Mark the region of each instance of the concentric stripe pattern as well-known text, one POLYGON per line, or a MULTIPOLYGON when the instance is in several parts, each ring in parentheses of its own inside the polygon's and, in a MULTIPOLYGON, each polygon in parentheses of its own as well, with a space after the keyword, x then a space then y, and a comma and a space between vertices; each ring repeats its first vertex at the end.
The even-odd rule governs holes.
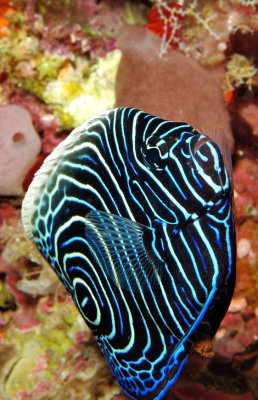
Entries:
POLYGON ((160 399, 178 377, 187 358, 192 342, 213 337, 226 311, 234 289, 235 269, 235 247, 234 224, 231 207, 231 188, 230 181, 217 145, 188 124, 166 121, 132 108, 119 108, 94 117, 72 132, 46 160, 34 179, 25 198, 22 211, 25 228, 66 287, 83 317, 95 334, 113 373, 126 394, 133 399, 160 399))

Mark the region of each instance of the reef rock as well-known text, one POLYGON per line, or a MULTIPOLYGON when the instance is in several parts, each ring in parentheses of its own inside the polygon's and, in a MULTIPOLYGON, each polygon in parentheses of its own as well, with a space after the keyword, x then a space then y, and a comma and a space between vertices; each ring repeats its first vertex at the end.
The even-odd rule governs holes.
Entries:
POLYGON ((116 85, 116 106, 128 106, 137 108, 154 115, 170 120, 188 122, 202 132, 210 136, 219 145, 225 159, 226 165, 231 163, 229 152, 225 148, 227 140, 232 154, 234 143, 231 131, 229 114, 225 108, 222 91, 215 78, 194 60, 171 48, 164 56, 160 57, 161 39, 143 27, 137 26, 126 26, 119 32, 118 41, 123 54, 118 71, 116 85))
POLYGON ((10 196, 11 195, 19 195, 23 194, 22 184, 28 170, 31 166, 40 150, 41 142, 39 137, 33 126, 31 117, 28 111, 21 107, 16 105, 9 105, 0 108, 0 195, 10 196))

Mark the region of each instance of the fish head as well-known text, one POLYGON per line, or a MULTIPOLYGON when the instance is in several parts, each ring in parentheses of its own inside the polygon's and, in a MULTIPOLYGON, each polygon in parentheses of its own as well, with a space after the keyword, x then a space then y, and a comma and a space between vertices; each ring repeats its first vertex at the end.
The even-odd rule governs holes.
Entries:
MULTIPOLYGON (((155 246, 159 254, 172 271, 176 269, 176 265, 183 265, 187 274, 194 275, 194 264, 199 270, 199 277, 196 282, 205 282, 205 291, 201 286, 198 295, 198 300, 205 305, 205 316, 193 335, 193 340, 197 342, 214 336, 227 309, 234 290, 235 280, 234 266, 235 262, 235 242, 234 219, 232 208, 232 191, 231 180, 221 152, 219 146, 206 135, 198 133, 194 128, 185 126, 174 133, 150 136, 143 145, 142 152, 143 162, 153 176, 153 183, 157 181, 162 182, 163 194, 162 201, 157 201, 157 191, 150 201, 158 216, 164 217, 161 212, 162 207, 166 207, 166 218, 156 219, 156 239, 155 246)), ((184 285, 177 276, 177 286, 184 285)))
MULTIPOLYGON (((146 167, 151 173, 153 178, 153 182, 158 180, 162 186, 168 193, 166 206, 175 212, 179 221, 185 221, 192 217, 200 216, 202 214, 222 198, 228 198, 231 205, 232 194, 231 181, 220 150, 217 144, 204 134, 199 134, 193 127, 189 126, 187 128, 179 129, 174 133, 150 136, 142 146, 142 154, 143 162, 146 167)), ((153 197, 153 205, 155 201, 153 197)), ((156 207, 160 207, 159 203, 156 207)))

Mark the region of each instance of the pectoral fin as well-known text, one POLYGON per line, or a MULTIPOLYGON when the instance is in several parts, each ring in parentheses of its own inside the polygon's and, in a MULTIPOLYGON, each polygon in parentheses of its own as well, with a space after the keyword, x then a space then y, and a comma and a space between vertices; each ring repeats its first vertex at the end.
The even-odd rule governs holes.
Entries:
POLYGON ((115 215, 106 212, 94 210, 88 213, 85 220, 85 234, 96 256, 108 275, 117 286, 130 290, 142 290, 144 291, 158 283, 160 276, 160 271, 162 263, 155 259, 146 248, 144 241, 144 235, 151 229, 137 222, 115 215))

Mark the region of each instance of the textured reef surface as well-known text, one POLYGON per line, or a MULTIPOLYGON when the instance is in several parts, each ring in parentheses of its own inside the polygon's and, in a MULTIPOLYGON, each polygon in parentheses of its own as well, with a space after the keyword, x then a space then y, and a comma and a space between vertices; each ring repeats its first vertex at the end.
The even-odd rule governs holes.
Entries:
MULTIPOLYGON (((177 382, 165 396, 167 400, 213 399, 218 400, 254 400, 258 392, 258 204, 258 94, 257 60, 258 33, 257 6, 255 1, 141 1, 66 1, 63 7, 59 1, 46 2, 42 0, 2 0, 0 6, 0 106, 17 105, 28 111, 41 145, 40 151, 28 155, 27 169, 14 184, 10 178, 20 161, 26 158, 26 151, 17 151, 23 144, 27 125, 21 125, 19 131, 12 132, 6 115, 4 138, 0 135, 0 181, 4 171, 5 188, 0 194, 0 400, 39 400, 58 399, 125 400, 100 351, 92 334, 83 321, 55 275, 24 234, 20 218, 21 202, 34 173, 57 144, 76 126, 93 114, 112 107, 115 103, 115 78, 121 55, 117 38, 119 29, 125 25, 139 25, 161 37, 161 45, 157 60, 172 49, 197 62, 217 81, 223 96, 225 110, 229 115, 234 144, 233 155, 234 201, 237 241, 237 282, 233 300, 213 342, 215 356, 210 359, 203 358, 192 349, 188 363, 177 382), (9 168, 1 166, 4 155, 7 159, 9 168), (9 155, 2 143, 7 143, 10 137, 9 155)), ((187 83, 182 92, 192 98, 192 105, 196 101, 195 92, 187 93, 187 83)), ((162 92, 158 101, 162 104, 162 92)), ((157 71, 154 78, 159 78, 157 71)))

